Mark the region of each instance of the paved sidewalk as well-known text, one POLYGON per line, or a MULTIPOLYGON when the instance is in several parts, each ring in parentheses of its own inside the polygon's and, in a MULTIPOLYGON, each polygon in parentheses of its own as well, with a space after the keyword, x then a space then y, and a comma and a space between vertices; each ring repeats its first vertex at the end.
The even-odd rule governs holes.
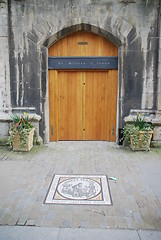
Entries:
POLYGON ((156 231, 152 231, 138 230, 140 231, 132 230, 121 230, 113 229, 115 230, 105 229, 82 229, 60 228, 38 227, 17 227, 19 226, 13 227, 6 226, 1 227, 0 225, 0 240, 55 240, 101 240, 99 239, 108 240, 160 240, 161 238, 161 232, 156 231))
MULTIPOLYGON (((144 230, 153 231, 152 234, 160 234, 161 228, 161 149, 153 149, 149 152, 133 152, 127 147, 118 146, 114 143, 102 142, 59 142, 52 143, 47 146, 36 146, 28 153, 15 153, 3 147, 0 148, 0 225, 5 226, 17 226, 10 229, 21 229, 22 225, 26 229, 32 226, 35 231, 43 229, 35 227, 50 227, 59 229, 59 236, 55 239, 64 239, 60 233, 71 230, 71 235, 78 228, 77 233, 84 234, 84 229, 93 232, 97 229, 103 233, 107 232, 114 235, 119 230, 127 230, 131 231, 130 237, 134 234, 142 239, 147 239, 140 237, 144 230), (117 178, 117 181, 109 181, 113 203, 113 206, 100 206, 56 205, 43 204, 46 195, 51 181, 54 174, 99 174, 106 175, 117 178)), ((151 232, 145 232, 145 234, 151 234, 151 232)), ((2 227, 2 230, 8 227, 2 227)))

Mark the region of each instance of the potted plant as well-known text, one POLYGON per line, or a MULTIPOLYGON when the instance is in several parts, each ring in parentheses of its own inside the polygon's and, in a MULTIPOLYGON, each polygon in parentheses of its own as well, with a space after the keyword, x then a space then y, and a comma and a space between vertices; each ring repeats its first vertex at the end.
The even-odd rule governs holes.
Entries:
POLYGON ((142 119, 141 114, 137 114, 137 117, 131 122, 126 124, 123 129, 123 137, 126 142, 130 142, 130 146, 133 151, 141 150, 145 150, 146 151, 150 150, 150 144, 153 132, 152 128, 152 124, 145 121, 145 118, 143 118, 142 119))
POLYGON ((24 113, 20 115, 16 114, 12 115, 11 118, 13 122, 11 127, 9 131, 9 136, 8 140, 9 144, 13 146, 13 150, 16 151, 30 151, 30 150, 33 146, 33 142, 34 130, 35 130, 29 119, 29 114, 25 114, 27 113, 25 111, 24 113))

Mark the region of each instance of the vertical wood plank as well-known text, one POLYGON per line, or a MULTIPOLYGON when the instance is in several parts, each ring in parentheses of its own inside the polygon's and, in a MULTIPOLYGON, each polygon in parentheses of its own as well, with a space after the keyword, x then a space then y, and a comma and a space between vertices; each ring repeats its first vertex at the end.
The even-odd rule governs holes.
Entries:
POLYGON ((50 141, 57 141, 58 139, 58 84, 57 71, 55 70, 50 70, 49 73, 49 121, 50 137, 50 141))
POLYGON ((71 71, 68 72, 63 71, 58 73, 59 77, 58 76, 59 82, 59 140, 82 140, 82 76, 81 78, 82 72, 78 72, 71 71))
POLYGON ((107 76, 106 78, 107 73, 98 71, 97 72, 89 71, 90 72, 86 72, 86 85, 85 92, 86 104, 85 109, 86 107, 85 114, 85 139, 88 140, 106 140, 106 133, 107 129, 106 120, 106 100, 107 76))
POLYGON ((52 119, 54 114, 53 109, 52 101, 53 95, 52 96, 53 86, 53 76, 52 72, 54 71, 50 70, 48 71, 49 79, 49 131, 50 141, 53 141, 53 135, 51 131, 51 130, 53 123, 53 119, 52 119))
POLYGON ((83 72, 82 73, 82 137, 83 135, 82 140, 86 140, 85 135, 85 118, 86 104, 86 98, 85 94, 86 86, 86 78, 85 74, 87 73, 83 72))

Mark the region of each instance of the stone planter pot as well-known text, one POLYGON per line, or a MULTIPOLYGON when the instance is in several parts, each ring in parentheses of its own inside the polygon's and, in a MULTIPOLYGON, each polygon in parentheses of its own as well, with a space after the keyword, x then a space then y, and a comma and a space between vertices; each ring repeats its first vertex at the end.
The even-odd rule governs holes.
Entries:
POLYGON ((135 133, 137 134, 130 135, 130 146, 133 151, 149 151, 150 149, 150 145, 153 132, 152 130, 150 131, 139 131, 135 133))
POLYGON ((15 136, 12 142, 13 147, 13 151, 23 151, 25 152, 30 151, 33 146, 33 138, 35 129, 33 128, 32 128, 28 135, 27 139, 27 143, 26 145, 22 147, 21 145, 20 138, 19 134, 15 135, 15 136))

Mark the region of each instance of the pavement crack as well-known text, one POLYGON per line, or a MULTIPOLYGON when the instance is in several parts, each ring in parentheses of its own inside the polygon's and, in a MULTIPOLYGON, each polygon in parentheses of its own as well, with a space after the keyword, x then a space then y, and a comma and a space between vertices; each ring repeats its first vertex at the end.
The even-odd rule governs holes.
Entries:
POLYGON ((84 210, 86 211, 95 213, 100 214, 104 216, 105 216, 105 213, 103 211, 91 210, 84 210))

